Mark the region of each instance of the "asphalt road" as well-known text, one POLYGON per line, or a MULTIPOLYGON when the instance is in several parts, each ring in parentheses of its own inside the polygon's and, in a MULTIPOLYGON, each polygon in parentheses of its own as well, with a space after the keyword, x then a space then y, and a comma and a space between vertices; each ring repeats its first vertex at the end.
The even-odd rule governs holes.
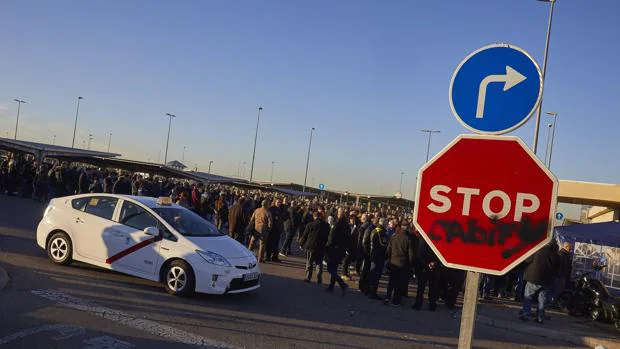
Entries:
MULTIPOLYGON (((324 286, 302 283, 303 267, 301 259, 291 258, 280 264, 266 264, 262 266, 264 275, 262 287, 254 292, 242 295, 215 296, 201 295, 186 299, 167 295, 159 284, 78 263, 65 267, 53 265, 35 243, 35 229, 45 207, 28 199, 0 196, 0 266, 8 272, 10 280, 5 289, 0 291, 0 348, 158 348, 215 347, 247 348, 456 348, 460 320, 452 318, 447 310, 440 308, 435 314, 427 311, 416 312, 407 307, 398 308, 384 307, 381 302, 370 301, 355 290, 343 297, 322 292, 324 286)), ((474 343, 476 348, 569 348, 568 344, 485 326, 477 326, 474 343)))

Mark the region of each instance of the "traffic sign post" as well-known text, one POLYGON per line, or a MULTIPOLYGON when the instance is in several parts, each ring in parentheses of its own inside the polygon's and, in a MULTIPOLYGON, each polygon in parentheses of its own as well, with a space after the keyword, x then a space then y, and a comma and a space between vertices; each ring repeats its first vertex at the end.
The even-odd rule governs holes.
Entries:
POLYGON ((467 271, 466 285, 458 349, 468 349, 472 347, 480 273, 503 275, 533 254, 551 240, 558 181, 519 138, 493 136, 511 132, 526 123, 541 102, 544 79, 538 65, 529 53, 518 47, 507 44, 494 44, 480 48, 469 55, 459 64, 452 77, 449 89, 449 100, 452 113, 465 128, 481 136, 463 135, 458 137, 419 170, 413 217, 417 230, 445 266, 467 271))
POLYGON ((454 72, 450 85, 449 94, 450 105, 453 113, 459 122, 468 129, 476 133, 489 134, 503 134, 514 130, 522 125, 528 120, 539 104, 542 96, 543 83, 542 74, 535 60, 524 50, 513 45, 503 44, 493 44, 479 49, 473 52, 462 61, 454 72))
POLYGON ((325 185, 323 184, 319 184, 319 186, 318 186, 320 190, 324 190, 325 189, 325 185))

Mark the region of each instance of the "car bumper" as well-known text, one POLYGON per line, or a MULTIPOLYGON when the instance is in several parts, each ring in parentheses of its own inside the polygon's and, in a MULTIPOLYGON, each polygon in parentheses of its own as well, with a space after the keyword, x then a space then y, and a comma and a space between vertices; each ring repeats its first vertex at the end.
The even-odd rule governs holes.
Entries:
POLYGON ((38 224, 36 236, 37 244, 40 248, 45 249, 46 247, 46 240, 48 235, 52 230, 53 232, 54 227, 44 219, 38 224))
POLYGON ((194 266, 194 270, 196 278, 196 292, 208 294, 232 294, 248 292, 260 288, 261 278, 260 269, 258 265, 250 269, 239 269, 234 267, 226 268, 209 266, 204 263, 198 263, 198 267, 194 266), (257 272, 259 275, 258 279, 249 281, 243 281, 244 275, 257 272))

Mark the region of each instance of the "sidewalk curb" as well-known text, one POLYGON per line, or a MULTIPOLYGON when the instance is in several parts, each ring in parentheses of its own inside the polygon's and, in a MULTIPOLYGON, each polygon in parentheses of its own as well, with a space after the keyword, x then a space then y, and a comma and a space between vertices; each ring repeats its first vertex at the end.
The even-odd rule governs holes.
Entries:
POLYGON ((9 280, 9 277, 7 272, 1 267, 0 268, 0 291, 2 291, 7 284, 9 280))
POLYGON ((619 342, 608 339, 597 338, 593 337, 578 336, 568 332, 559 331, 540 326, 533 326, 521 323, 510 321, 494 319, 483 315, 477 315, 476 320, 479 324, 509 330, 516 332, 565 342, 581 346, 586 346, 592 348, 601 345, 606 348, 614 348, 618 346, 619 342))

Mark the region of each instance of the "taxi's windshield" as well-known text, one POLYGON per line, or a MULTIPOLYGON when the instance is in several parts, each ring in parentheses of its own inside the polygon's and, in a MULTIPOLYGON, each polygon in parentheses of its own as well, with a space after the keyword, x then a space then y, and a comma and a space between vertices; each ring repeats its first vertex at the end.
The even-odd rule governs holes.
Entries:
POLYGON ((189 210, 178 208, 171 207, 167 208, 156 208, 153 210, 178 232, 184 236, 191 237, 209 237, 220 236, 222 235, 215 226, 206 220, 189 210))

